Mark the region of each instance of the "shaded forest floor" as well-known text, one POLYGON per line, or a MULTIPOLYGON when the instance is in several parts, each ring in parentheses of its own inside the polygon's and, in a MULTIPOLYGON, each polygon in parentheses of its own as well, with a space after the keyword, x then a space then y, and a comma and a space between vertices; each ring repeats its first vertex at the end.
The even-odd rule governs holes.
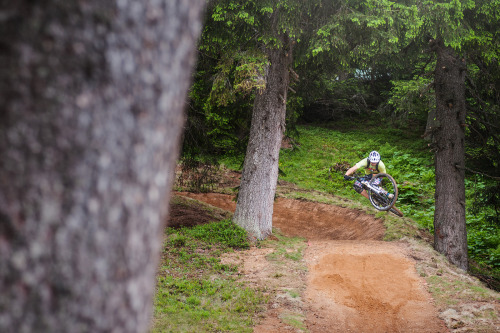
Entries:
MULTIPOLYGON (((308 200, 278 197, 274 205, 273 226, 275 233, 293 237, 303 237, 302 241, 284 250, 291 259, 285 263, 273 259, 273 254, 280 250, 278 241, 269 240, 249 250, 236 252, 223 258, 224 263, 236 263, 240 268, 241 279, 258 288, 266 288, 270 297, 267 309, 258 320, 253 332, 500 332, 500 295, 484 287, 480 282, 451 265, 431 248, 421 232, 411 232, 417 237, 405 237, 387 243, 387 230, 392 228, 384 220, 362 210, 308 200)), ((171 206, 170 226, 206 223, 211 217, 200 206, 183 204, 171 206)), ((219 193, 200 193, 178 192, 178 196, 194 199, 231 212, 235 209, 234 195, 219 193)), ((228 186, 237 181, 238 175, 233 173, 225 178, 228 186)), ((279 192, 283 194, 287 185, 283 183, 279 192)), ((401 218, 401 225, 408 227, 401 218)))

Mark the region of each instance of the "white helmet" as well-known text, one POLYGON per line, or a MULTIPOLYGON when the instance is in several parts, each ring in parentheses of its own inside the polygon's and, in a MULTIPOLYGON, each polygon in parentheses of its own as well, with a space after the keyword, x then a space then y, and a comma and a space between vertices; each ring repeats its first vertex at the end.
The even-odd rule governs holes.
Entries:
POLYGON ((379 153, 377 151, 373 151, 370 153, 368 158, 371 163, 377 163, 379 162, 381 158, 379 153))

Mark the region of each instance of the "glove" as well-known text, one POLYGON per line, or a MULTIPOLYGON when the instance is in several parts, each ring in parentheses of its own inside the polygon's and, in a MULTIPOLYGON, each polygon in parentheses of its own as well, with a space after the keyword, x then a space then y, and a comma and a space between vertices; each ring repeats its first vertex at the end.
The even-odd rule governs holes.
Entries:
POLYGON ((344 175, 344 180, 349 181, 353 180, 355 178, 347 175, 344 175))

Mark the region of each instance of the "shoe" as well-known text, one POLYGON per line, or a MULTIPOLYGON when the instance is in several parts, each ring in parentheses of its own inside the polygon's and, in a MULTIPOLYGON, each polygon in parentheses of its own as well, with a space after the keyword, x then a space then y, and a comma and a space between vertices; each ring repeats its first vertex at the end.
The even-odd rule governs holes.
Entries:
POLYGON ((389 199, 393 199, 394 198, 394 194, 390 193, 389 192, 387 196, 389 199))

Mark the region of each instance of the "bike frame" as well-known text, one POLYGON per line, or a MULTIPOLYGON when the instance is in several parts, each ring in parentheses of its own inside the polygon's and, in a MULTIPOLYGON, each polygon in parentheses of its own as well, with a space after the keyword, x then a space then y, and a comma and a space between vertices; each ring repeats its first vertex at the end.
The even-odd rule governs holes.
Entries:
POLYGON ((374 192, 379 195, 384 195, 383 191, 380 188, 370 185, 368 181, 364 180, 360 181, 360 182, 365 190, 370 190, 374 192))

